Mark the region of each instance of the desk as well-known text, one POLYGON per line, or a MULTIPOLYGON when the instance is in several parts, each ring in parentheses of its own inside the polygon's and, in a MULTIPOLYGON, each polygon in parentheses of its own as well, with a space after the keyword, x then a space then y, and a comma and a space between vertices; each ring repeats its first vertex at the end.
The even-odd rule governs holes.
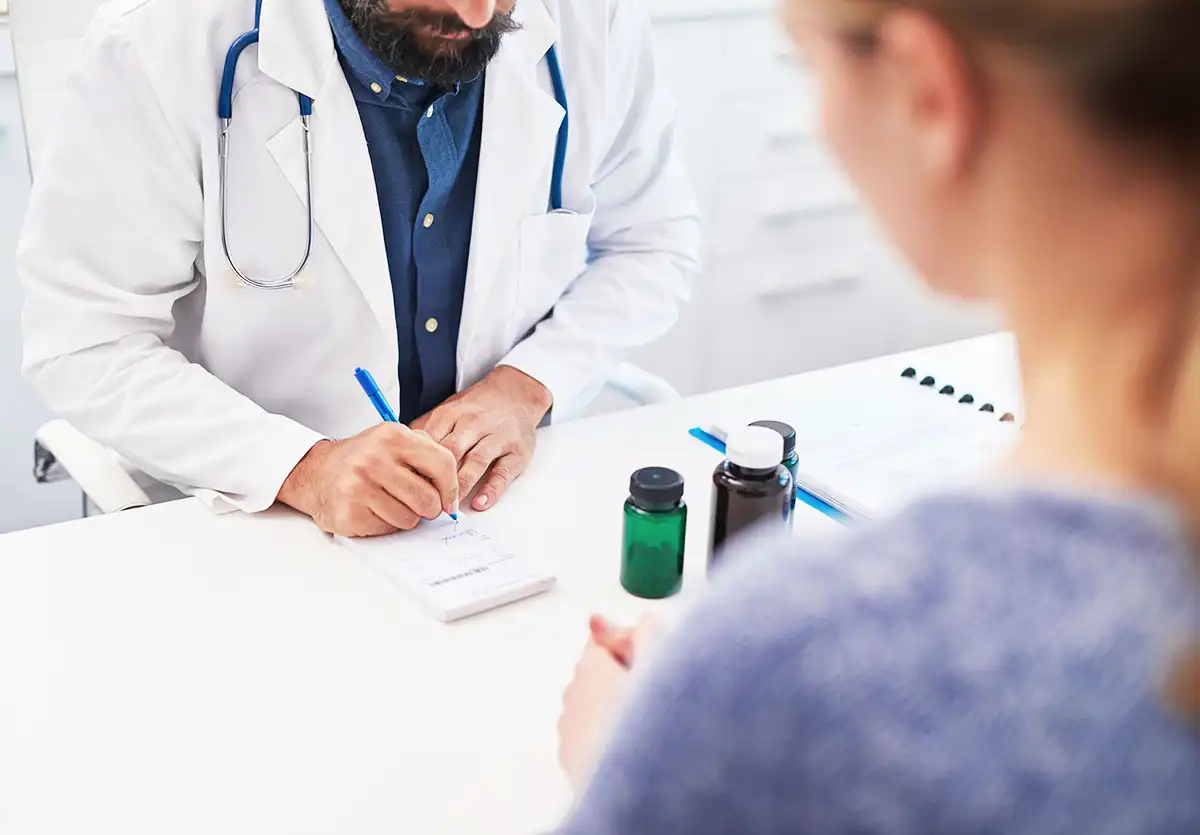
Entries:
MULTIPOLYGON (((835 374, 852 386, 912 364, 965 380, 985 374, 1012 381, 1012 343, 1001 335, 546 429, 534 467, 482 523, 511 544, 555 566, 560 586, 550 594, 447 627, 429 618, 363 563, 290 511, 216 517, 191 500, 0 537, 0 832, 30 834, 72 831, 136 833, 490 833, 534 832, 554 826, 570 799, 555 761, 558 700, 586 636, 585 616, 594 609, 629 618, 651 605, 624 595, 618 583, 621 510, 630 471, 649 464, 672 466, 686 475, 692 512, 685 599, 702 587, 710 476, 717 455, 686 434, 706 414, 735 402, 761 404, 768 415, 781 403, 802 401, 812 381, 835 374)), ((797 522, 804 532, 836 531, 834 523, 808 510, 797 522)))

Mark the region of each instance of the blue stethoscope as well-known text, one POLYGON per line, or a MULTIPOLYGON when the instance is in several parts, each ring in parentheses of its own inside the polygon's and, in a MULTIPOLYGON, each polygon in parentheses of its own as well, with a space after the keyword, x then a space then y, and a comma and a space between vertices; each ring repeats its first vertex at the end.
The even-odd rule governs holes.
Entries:
MULTIPOLYGON (((238 61, 245 49, 259 42, 262 0, 256 0, 254 28, 235 39, 228 51, 224 64, 219 94, 218 113, 220 123, 219 146, 219 177, 222 247, 228 263, 240 280, 249 286, 265 290, 292 289, 311 257, 314 229, 312 193, 312 145, 310 123, 313 110, 313 99, 297 92, 303 135, 302 139, 305 162, 305 183, 307 214, 307 235, 303 255, 298 265, 284 277, 276 279, 256 279, 239 267, 231 252, 228 237, 228 191, 227 187, 229 135, 233 114, 233 89, 238 61)), ((556 212, 563 208, 562 191, 568 141, 568 102, 556 46, 552 45, 545 56, 556 100, 565 112, 558 134, 550 187, 550 208, 556 212)))

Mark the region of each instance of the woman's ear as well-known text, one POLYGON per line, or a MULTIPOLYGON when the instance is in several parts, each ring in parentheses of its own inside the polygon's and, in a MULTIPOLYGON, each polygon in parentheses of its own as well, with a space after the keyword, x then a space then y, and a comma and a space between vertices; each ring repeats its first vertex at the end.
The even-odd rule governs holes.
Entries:
POLYGON ((881 21, 877 34, 875 57, 879 64, 881 82, 891 87, 889 99, 895 106, 893 117, 896 137, 908 145, 909 158, 924 169, 922 173, 936 182, 947 182, 956 178, 969 166, 978 146, 983 116, 983 105, 980 87, 962 48, 940 22, 924 12, 904 9, 888 14, 881 21))

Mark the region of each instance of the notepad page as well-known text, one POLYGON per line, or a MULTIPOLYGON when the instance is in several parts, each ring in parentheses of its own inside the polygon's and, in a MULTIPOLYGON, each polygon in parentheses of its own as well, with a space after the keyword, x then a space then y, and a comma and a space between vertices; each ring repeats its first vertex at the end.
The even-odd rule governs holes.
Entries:
POLYGON ((921 494, 972 481, 1008 451, 1020 432, 1013 424, 1001 423, 996 417, 900 377, 875 381, 867 388, 830 387, 807 402, 781 404, 778 414, 741 414, 713 425, 721 433, 755 419, 782 419, 796 428, 800 487, 854 517, 867 518, 886 514, 921 494))
POLYGON ((427 607, 435 617, 445 621, 456 620, 546 591, 554 585, 554 576, 532 561, 515 553, 486 532, 464 520, 455 521, 446 516, 438 520, 423 523, 415 530, 372 539, 340 539, 388 578, 427 607))

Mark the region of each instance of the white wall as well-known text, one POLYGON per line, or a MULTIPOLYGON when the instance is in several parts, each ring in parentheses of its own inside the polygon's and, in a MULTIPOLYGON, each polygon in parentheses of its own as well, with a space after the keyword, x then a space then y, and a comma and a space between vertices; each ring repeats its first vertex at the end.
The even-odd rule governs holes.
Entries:
POLYGON ((21 294, 14 268, 13 257, 21 219, 29 191, 29 176, 7 28, 0 21, 0 431, 0 533, 73 518, 79 515, 79 492, 70 484, 38 485, 32 479, 32 450, 34 431, 49 416, 19 375, 21 353, 20 324, 21 294))
POLYGON ((706 392, 996 331, 1000 322, 987 311, 938 300, 913 278, 877 231, 820 140, 816 87, 778 23, 777 0, 651 0, 660 68, 677 104, 680 153, 698 191, 705 242, 705 267, 693 300, 676 331, 635 358, 641 365, 667 378, 683 393, 706 392))

